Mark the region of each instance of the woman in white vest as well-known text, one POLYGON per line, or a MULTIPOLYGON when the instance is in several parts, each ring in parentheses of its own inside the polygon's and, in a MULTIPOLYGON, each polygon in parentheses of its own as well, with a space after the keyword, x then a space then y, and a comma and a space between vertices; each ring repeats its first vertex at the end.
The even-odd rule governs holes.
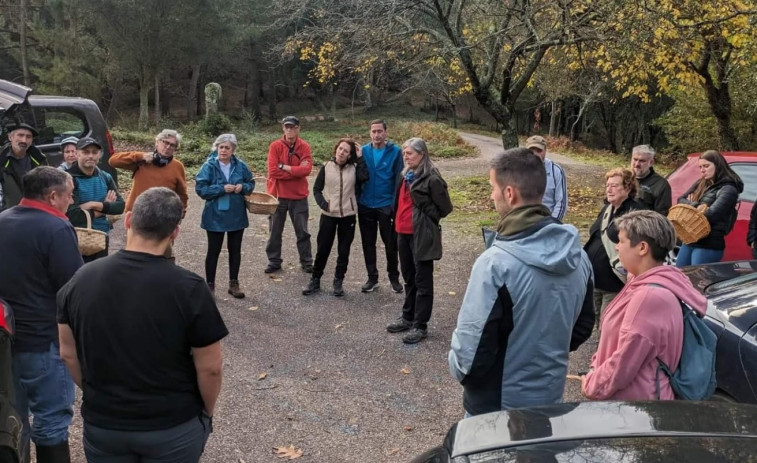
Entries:
POLYGON ((318 205, 322 210, 317 238, 317 248, 312 277, 308 285, 303 291, 304 296, 314 294, 320 290, 320 281, 335 239, 337 238, 338 255, 333 283, 333 294, 340 297, 344 295, 343 280, 348 267, 350 248, 354 238, 359 187, 368 180, 369 174, 360 150, 360 146, 352 139, 342 137, 335 146, 333 158, 324 165, 319 172, 313 186, 313 195, 318 205))

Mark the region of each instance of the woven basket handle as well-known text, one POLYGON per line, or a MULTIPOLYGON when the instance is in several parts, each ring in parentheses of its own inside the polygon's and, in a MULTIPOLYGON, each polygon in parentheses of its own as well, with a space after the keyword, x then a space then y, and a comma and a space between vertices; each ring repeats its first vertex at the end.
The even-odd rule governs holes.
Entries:
POLYGON ((86 220, 86 228, 88 229, 92 229, 92 222, 91 217, 89 211, 83 209, 79 209, 84 213, 86 220))
MULTIPOLYGON (((256 182, 256 186, 258 182, 258 180, 265 180, 267 185, 267 183, 273 183, 273 180, 266 177, 261 176, 253 177, 253 178, 256 182)), ((275 197, 278 201, 278 185, 276 185, 276 193, 275 197)), ((267 187, 265 192, 267 193, 267 187)))

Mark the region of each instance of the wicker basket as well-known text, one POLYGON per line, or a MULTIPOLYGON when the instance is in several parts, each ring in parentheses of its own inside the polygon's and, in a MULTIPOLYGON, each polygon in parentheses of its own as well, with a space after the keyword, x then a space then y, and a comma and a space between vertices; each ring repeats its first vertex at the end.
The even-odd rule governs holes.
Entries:
POLYGON ((677 235, 684 244, 690 244, 696 242, 710 234, 711 230, 710 225, 704 214, 694 207, 684 204, 678 204, 671 207, 668 214, 668 217, 674 225, 677 235))
MULTIPOLYGON (((248 212, 253 214, 270 215, 274 213, 278 206, 279 202, 277 198, 267 193, 254 191, 249 195, 245 196, 245 201, 248 212)), ((258 180, 262 180, 269 181, 264 177, 255 177, 256 185, 258 180)))
POLYGON ((106 249, 106 242, 107 234, 101 231, 92 229, 91 218, 88 211, 84 210, 84 214, 86 218, 87 224, 87 228, 76 227, 75 229, 78 239, 78 244, 80 252, 83 256, 90 256, 106 249))

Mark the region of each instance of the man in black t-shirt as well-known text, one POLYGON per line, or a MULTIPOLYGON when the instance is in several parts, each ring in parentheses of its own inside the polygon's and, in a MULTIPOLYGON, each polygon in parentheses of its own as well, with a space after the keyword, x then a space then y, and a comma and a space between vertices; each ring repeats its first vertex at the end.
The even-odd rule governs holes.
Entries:
POLYGON ((222 362, 220 342, 228 333, 208 287, 203 278, 168 261, 163 255, 167 247, 176 237, 184 206, 177 194, 164 187, 149 188, 136 201, 132 211, 126 213, 124 222, 127 230, 126 250, 84 266, 58 293, 58 319, 62 356, 77 384, 83 390, 84 448, 88 462, 105 462, 128 458, 198 462, 212 427, 212 417, 221 386, 222 362))

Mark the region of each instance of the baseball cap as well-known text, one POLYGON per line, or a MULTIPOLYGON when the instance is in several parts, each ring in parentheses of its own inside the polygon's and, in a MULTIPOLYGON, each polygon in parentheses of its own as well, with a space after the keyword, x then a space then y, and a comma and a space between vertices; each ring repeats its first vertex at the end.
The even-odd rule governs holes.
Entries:
POLYGON ((76 145, 77 149, 83 149, 90 145, 94 145, 98 147, 98 149, 102 149, 102 147, 100 143, 95 140, 95 139, 90 137, 86 137, 79 140, 76 145))
POLYGON ((70 144, 77 145, 77 144, 79 140, 78 138, 73 136, 69 136, 61 140, 60 145, 62 147, 65 145, 70 144))
POLYGON ((546 140, 541 136, 535 135, 528 138, 526 142, 526 147, 530 149, 531 147, 541 148, 542 150, 546 150, 547 146, 546 140))
POLYGON ((287 116, 282 119, 281 123, 284 125, 288 124, 292 124, 296 126, 300 126, 300 122, 298 118, 294 116, 287 116))
POLYGON ((26 123, 22 122, 14 122, 6 125, 7 134, 16 130, 21 129, 25 129, 30 131, 33 137, 38 136, 38 132, 36 128, 26 123))

